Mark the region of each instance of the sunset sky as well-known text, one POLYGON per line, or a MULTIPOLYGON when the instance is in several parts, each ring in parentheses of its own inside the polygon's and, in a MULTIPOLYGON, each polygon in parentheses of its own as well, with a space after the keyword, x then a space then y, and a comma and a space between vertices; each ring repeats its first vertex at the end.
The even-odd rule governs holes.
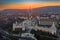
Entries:
POLYGON ((0 10, 9 9, 29 9, 41 7, 50 6, 60 6, 60 1, 58 0, 1 0, 0 3, 0 10))

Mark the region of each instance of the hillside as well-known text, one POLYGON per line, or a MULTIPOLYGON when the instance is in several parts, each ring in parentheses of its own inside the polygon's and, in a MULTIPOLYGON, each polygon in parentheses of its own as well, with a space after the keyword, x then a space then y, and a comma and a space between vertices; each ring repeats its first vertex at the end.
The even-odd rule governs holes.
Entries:
POLYGON ((35 15, 44 14, 60 14, 60 6, 49 6, 45 7, 41 7, 32 9, 32 12, 31 10, 22 9, 6 9, 2 11, 0 11, 0 15, 4 15, 8 14, 15 15, 28 15, 30 11, 33 13, 31 14, 37 14, 35 15))

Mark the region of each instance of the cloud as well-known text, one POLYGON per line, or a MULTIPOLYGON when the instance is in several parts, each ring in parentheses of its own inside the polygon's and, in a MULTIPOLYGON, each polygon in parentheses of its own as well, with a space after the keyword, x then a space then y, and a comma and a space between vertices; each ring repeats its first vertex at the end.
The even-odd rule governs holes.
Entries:
POLYGON ((4 4, 11 3, 16 3, 27 2, 37 2, 35 1, 42 2, 59 2, 60 0, 0 0, 0 4, 4 4))
POLYGON ((22 0, 0 0, 0 4, 4 4, 11 3, 15 3, 22 2, 22 0))
POLYGON ((60 0, 35 0, 38 1, 60 1, 60 0))

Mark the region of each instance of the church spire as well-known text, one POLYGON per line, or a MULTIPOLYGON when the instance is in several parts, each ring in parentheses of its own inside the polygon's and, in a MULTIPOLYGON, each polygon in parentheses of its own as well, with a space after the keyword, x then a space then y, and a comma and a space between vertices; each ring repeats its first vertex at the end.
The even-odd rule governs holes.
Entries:
POLYGON ((52 34, 55 34, 56 32, 55 22, 54 21, 50 29, 51 31, 52 29, 52 34))
POLYGON ((51 27, 54 28, 55 26, 55 22, 53 22, 51 27))

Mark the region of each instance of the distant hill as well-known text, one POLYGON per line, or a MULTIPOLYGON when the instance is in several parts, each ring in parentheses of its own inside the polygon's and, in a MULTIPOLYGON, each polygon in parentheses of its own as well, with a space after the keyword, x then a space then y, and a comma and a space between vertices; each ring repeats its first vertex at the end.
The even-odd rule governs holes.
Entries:
MULTIPOLYGON (((46 6, 48 7, 43 7, 35 8, 32 10, 32 14, 39 14, 37 15, 42 14, 60 14, 60 6, 46 6)), ((16 15, 21 14, 22 15, 29 14, 29 11, 25 9, 6 9, 2 11, 0 11, 0 15, 4 15, 9 14, 16 15)))
POLYGON ((25 10, 21 9, 4 9, 6 10, 0 11, 1 16, 2 15, 10 14, 14 15, 23 14, 27 14, 28 12, 28 11, 24 9, 25 10))
POLYGON ((42 7, 33 9, 33 13, 38 14, 60 14, 60 6, 48 6, 46 7, 42 7))

